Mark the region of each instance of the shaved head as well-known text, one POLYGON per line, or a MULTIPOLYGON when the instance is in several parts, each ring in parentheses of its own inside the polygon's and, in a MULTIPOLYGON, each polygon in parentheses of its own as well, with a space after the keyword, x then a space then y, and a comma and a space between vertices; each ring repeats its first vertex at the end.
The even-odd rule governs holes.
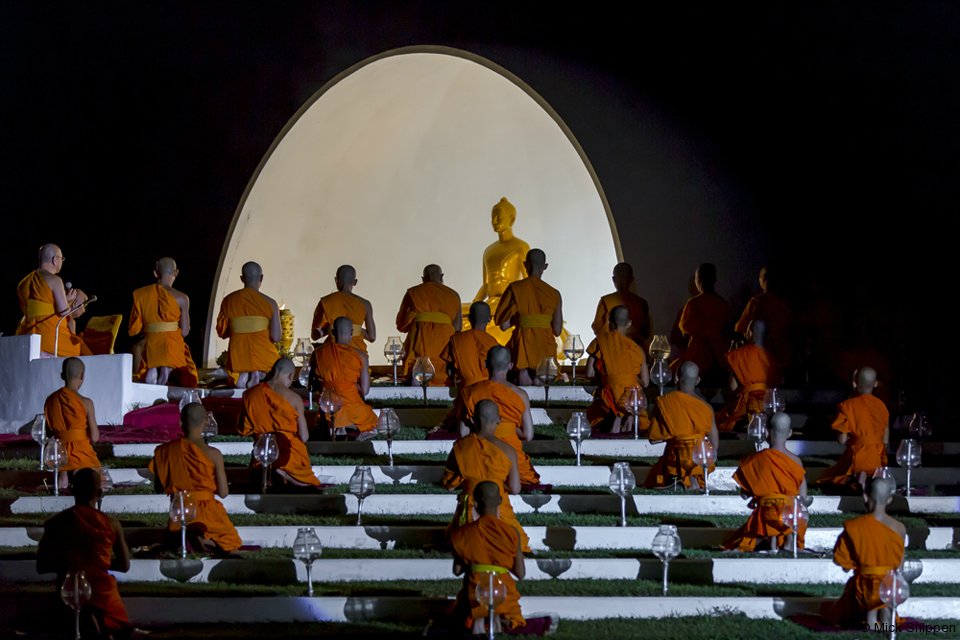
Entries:
POLYGON ((494 514, 502 501, 499 488, 497 484, 491 481, 486 480, 478 483, 474 489, 473 494, 474 501, 477 512, 481 515, 494 514))
POLYGON ((156 262, 155 271, 157 276, 174 275, 177 273, 177 266, 175 260, 169 257, 162 257, 156 262))
POLYGON ((207 418, 207 413, 202 404, 198 402, 193 402, 184 406, 180 413, 181 428, 185 434, 189 434, 190 430, 194 429, 203 425, 207 418))
POLYGON ((61 376, 63 380, 68 382, 72 380, 80 379, 83 377, 85 370, 85 366, 82 360, 76 357, 70 357, 63 360, 62 367, 61 376))
POLYGON ((441 267, 435 264, 430 264, 425 267, 422 275, 424 282, 443 283, 443 273, 441 267))
POLYGON ((771 441, 775 441, 782 442, 788 440, 791 434, 791 419, 786 413, 780 412, 775 412, 771 418, 769 424, 769 433, 771 441))
POLYGON ((40 263, 48 263, 52 261, 54 257, 62 253, 58 245, 52 244, 44 244, 39 248, 38 257, 40 263))
POLYGON ((699 289, 704 292, 713 292, 717 279, 716 266, 711 263, 702 263, 698 268, 695 275, 695 279, 699 289))
POLYGON ((263 274, 261 266, 255 262, 251 261, 245 263, 242 267, 242 273, 241 278, 245 283, 250 282, 257 283, 263 274))
POLYGON ((534 248, 527 252, 525 262, 535 270, 543 270, 546 266, 546 257, 545 252, 538 248, 534 248))
POLYGON ((491 311, 489 305, 485 302, 479 301, 471 304, 469 312, 469 317, 472 328, 483 329, 489 324, 491 317, 491 311))
POLYGON ((341 265, 336 272, 336 282, 344 284, 353 284, 356 279, 356 271, 354 267, 350 265, 341 265))
POLYGON ((874 505, 886 505, 892 500, 896 487, 895 482, 889 478, 875 478, 867 482, 866 494, 870 503, 874 505))
POLYGON ((511 359, 511 354, 508 348, 498 345, 493 347, 488 351, 486 359, 486 365, 490 373, 501 372, 505 372, 510 369, 511 359))
POLYGON ((333 321, 333 335, 337 344, 347 344, 351 342, 353 333, 353 324, 351 320, 344 316, 340 316, 333 321))
POLYGON ((281 357, 275 362, 269 375, 270 379, 277 375, 281 375, 295 372, 295 366, 291 359, 285 357, 281 357))
POLYGON ((493 401, 485 398, 476 404, 474 410, 474 421, 479 432, 491 435, 495 432, 496 428, 500 421, 499 406, 493 401))
POLYGON ((93 468, 81 468, 74 473, 71 484, 76 504, 89 504, 98 498, 102 493, 101 477, 99 471, 93 468))
POLYGON ((877 373, 872 367, 862 367, 857 371, 856 380, 857 390, 861 393, 871 393, 877 384, 877 373))
POLYGON ((618 264, 614 267, 612 279, 615 287, 618 291, 622 291, 628 289, 634 280, 634 274, 632 266, 628 263, 623 262, 618 264))
POLYGON ((696 386, 699 381, 699 368, 697 364, 691 361, 686 361, 681 366, 679 370, 679 385, 685 390, 691 390, 696 387, 696 386))
POLYGON ((631 322, 628 309, 622 305, 618 305, 611 310, 609 314, 609 321, 611 326, 615 329, 624 328, 631 322))

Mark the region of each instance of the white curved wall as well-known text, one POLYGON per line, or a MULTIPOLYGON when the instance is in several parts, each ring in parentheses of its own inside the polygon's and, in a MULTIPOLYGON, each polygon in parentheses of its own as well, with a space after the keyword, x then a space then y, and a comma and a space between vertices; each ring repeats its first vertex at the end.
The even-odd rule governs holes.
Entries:
MULTIPOLYGON (((396 334, 394 318, 405 289, 418 283, 423 265, 434 262, 443 266, 446 282, 469 302, 481 284, 483 249, 497 238, 490 226, 490 208, 504 194, 518 207, 515 235, 546 251, 550 265, 544 279, 562 292, 568 330, 587 337, 598 297, 611 289, 610 272, 617 259, 614 235, 600 194, 579 152, 555 120, 527 92, 505 76, 475 61, 440 53, 404 53, 374 60, 332 85, 301 114, 270 153, 242 204, 226 247, 213 298, 214 319, 222 297, 240 286, 240 267, 248 260, 260 261, 265 273, 263 291, 294 310, 297 338, 308 335, 312 313, 319 297, 333 290, 333 274, 339 264, 352 263, 358 271, 357 293, 372 300, 379 339, 371 348, 371 363, 384 363, 382 345, 387 336, 396 334)), ((205 356, 208 364, 226 347, 210 330, 205 356)))

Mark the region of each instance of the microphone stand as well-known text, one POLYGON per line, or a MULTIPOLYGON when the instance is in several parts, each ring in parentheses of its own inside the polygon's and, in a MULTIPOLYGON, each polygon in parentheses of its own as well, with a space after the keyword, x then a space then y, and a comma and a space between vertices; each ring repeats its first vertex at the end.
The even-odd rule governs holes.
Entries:
POLYGON ((55 335, 55 342, 54 357, 58 357, 59 331, 61 325, 63 321, 77 311, 93 302, 97 301, 97 296, 95 294, 83 302, 68 310, 65 314, 60 317, 56 326, 55 335))

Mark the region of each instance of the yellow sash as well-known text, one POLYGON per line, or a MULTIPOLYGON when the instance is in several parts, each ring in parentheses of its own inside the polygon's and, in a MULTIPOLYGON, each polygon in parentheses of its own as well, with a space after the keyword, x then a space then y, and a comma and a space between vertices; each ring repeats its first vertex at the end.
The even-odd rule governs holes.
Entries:
POLYGON ((267 330, 269 326, 269 318, 262 316, 238 316, 230 319, 230 329, 232 334, 241 334, 254 333, 267 330))
POLYGON ((877 566, 875 567, 861 567, 856 572, 857 574, 867 576, 884 576, 896 567, 891 566, 877 566))
MULTIPOLYGON (((362 335, 362 325, 358 324, 353 324, 352 336, 356 337, 362 335)), ((332 331, 332 325, 331 327, 331 333, 332 331)))
POLYGON ((522 328, 529 328, 552 329, 552 316, 544 314, 530 314, 528 315, 521 315, 519 319, 519 326, 522 328))
POLYGON ((759 497, 756 500, 757 505, 761 507, 768 506, 782 506, 792 497, 782 494, 771 494, 759 497))
POLYGON ((414 322, 427 322, 448 325, 452 325, 452 321, 447 314, 441 312, 431 311, 424 312, 419 312, 415 314, 414 322))
POLYGON ((170 332, 178 330, 180 327, 178 322, 155 322, 146 324, 144 331, 147 333, 155 333, 170 332))
POLYGON ((470 573, 482 573, 486 572, 498 574, 504 574, 508 573, 508 569, 496 565, 482 564, 474 564, 470 566, 470 573))
POLYGON ((27 299, 26 304, 26 317, 30 319, 45 316, 51 316, 55 315, 55 310, 53 304, 47 302, 34 299, 27 299))

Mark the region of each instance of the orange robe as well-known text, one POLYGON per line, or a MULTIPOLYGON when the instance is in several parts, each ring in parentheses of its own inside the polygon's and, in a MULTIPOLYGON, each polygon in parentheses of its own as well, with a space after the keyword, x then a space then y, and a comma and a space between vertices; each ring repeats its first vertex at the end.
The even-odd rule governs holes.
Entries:
POLYGON ((62 582, 67 572, 82 570, 91 586, 92 597, 85 607, 95 609, 102 613, 104 623, 108 630, 119 630, 129 626, 128 616, 118 590, 116 580, 109 572, 117 533, 112 524, 110 517, 87 505, 78 505, 63 511, 44 522, 44 533, 38 547, 38 564, 42 558, 45 565, 54 569, 58 576, 58 587, 62 582))
POLYGON ((656 408, 652 417, 649 436, 650 441, 667 441, 663 455, 650 469, 644 483, 647 488, 665 487, 671 484, 674 477, 680 478, 684 486, 689 487, 691 478, 696 478, 700 486, 704 487, 704 476, 702 467, 694 464, 692 456, 693 451, 710 431, 714 416, 712 408, 705 401, 677 389, 656 399, 656 408))
POLYGON ((274 312, 269 300, 257 290, 250 288, 243 288, 228 295, 223 299, 217 320, 216 329, 219 336, 224 339, 229 339, 229 343, 225 368, 230 373, 235 375, 247 372, 269 372, 279 357, 277 347, 270 341, 269 324, 274 312))
POLYGON ((460 390, 477 382, 486 380, 490 377, 486 367, 486 360, 487 352, 493 347, 498 345, 497 340, 485 331, 470 329, 452 335, 440 356, 443 361, 452 365, 457 373, 458 379, 457 384, 460 390))
POLYGON ((175 370, 175 378, 177 385, 187 387, 196 387, 199 375, 188 346, 184 340, 180 326, 181 310, 175 297, 166 288, 158 283, 137 289, 133 293, 133 301, 128 328, 128 335, 133 336, 144 334, 145 340, 142 363, 135 375, 135 380, 143 380, 148 369, 159 367, 169 367, 175 370))
POLYGON ((315 375, 320 379, 323 389, 332 389, 342 398, 342 406, 334 416, 334 428, 356 426, 359 431, 364 432, 374 429, 377 423, 377 417, 370 406, 366 404, 360 394, 358 384, 364 363, 351 345, 343 345, 328 341, 314 351, 312 367, 315 375))
POLYGON ((596 337, 610 331, 609 314, 612 309, 618 306, 625 306, 628 311, 631 323, 626 335, 632 340, 642 346, 646 345, 652 333, 651 329, 652 321, 649 311, 649 305, 645 299, 629 291, 624 293, 615 292, 602 296, 598 304, 594 320, 591 326, 596 337))
MULTIPOLYGON (((242 542, 223 505, 216 498, 217 485, 215 465, 197 445, 185 438, 181 438, 156 447, 153 458, 149 464, 149 469, 163 486, 166 493, 171 496, 182 490, 189 491, 197 507, 197 518, 187 528, 200 527, 203 531, 203 537, 216 543, 222 550, 229 552, 241 548, 242 542)), ((170 531, 179 531, 180 525, 170 521, 169 526, 170 531)))
POLYGON ((476 519, 472 495, 475 488, 482 481, 494 481, 500 490, 501 503, 499 511, 500 520, 517 531, 520 536, 522 551, 530 552, 529 539, 516 518, 505 487, 511 467, 511 461, 496 445, 475 434, 471 433, 455 442, 448 458, 441 482, 444 487, 449 490, 459 489, 458 505, 450 526, 451 531, 476 519))
MULTIPOLYGON (((632 340, 615 331, 608 331, 600 334, 587 348, 587 353, 596 358, 596 366, 600 381, 595 393, 593 402, 587 410, 587 417, 592 425, 598 424, 610 415, 621 416, 628 415, 619 404, 620 399, 626 389, 634 387, 642 388, 639 375, 644 362, 644 350, 632 340)), ((641 420, 641 429, 647 428, 641 420)))
POLYGON ((408 289, 401 303, 396 319, 397 330, 407 334, 404 345, 403 376, 410 376, 417 357, 428 356, 435 368, 435 374, 430 384, 437 386, 447 385, 447 373, 441 361, 441 353, 455 332, 453 324, 462 309, 459 293, 441 283, 427 282, 408 289))
POLYGON ((501 420, 495 432, 496 437, 517 451, 519 479, 523 485, 535 485, 540 483, 540 476, 534 469, 529 456, 523 451, 521 439, 518 433, 526 407, 521 396, 508 385, 492 380, 485 380, 465 388, 462 392, 463 400, 460 419, 465 422, 471 422, 476 404, 485 399, 493 400, 498 406, 501 420))
POLYGON ((889 413, 883 402, 870 394, 863 394, 842 402, 838 405, 838 416, 830 427, 836 431, 848 434, 849 438, 846 443, 846 448, 836 464, 825 470, 818 483, 846 484, 861 472, 866 472, 869 477, 878 468, 887 465, 886 445, 884 438, 889 422, 889 413))
MULTIPOLYGON (((23 315, 16 330, 16 335, 37 334, 41 336, 41 352, 53 354, 56 340, 57 326, 61 316, 56 315, 53 291, 38 271, 33 271, 19 282, 17 292, 20 308, 23 315)), ((63 357, 77 356, 90 353, 79 336, 71 329, 71 318, 66 318, 60 324, 59 333, 60 337, 57 346, 58 356, 63 357)))
MULTIPOLYGON (((753 497, 752 504, 754 510, 745 523, 723 545, 725 549, 735 549, 746 552, 753 551, 760 539, 776 536, 778 546, 783 546, 787 536, 794 530, 782 522, 781 509, 787 504, 792 504, 794 497, 798 495, 805 476, 804 467, 787 454, 777 450, 766 449, 743 458, 733 477, 735 481, 745 492, 753 497)), ((802 523, 799 529, 798 548, 803 549, 806 523, 802 523)))
POLYGON ((510 284, 502 295, 494 318, 495 324, 500 325, 509 319, 514 329, 508 345, 517 369, 531 368, 535 370, 545 357, 557 358, 557 343, 551 325, 553 315, 560 302, 560 295, 558 291, 538 278, 528 278, 510 284))
POLYGON ((778 386, 780 379, 779 369, 771 353, 762 347, 753 344, 749 344, 726 353, 726 360, 732 373, 736 378, 739 385, 736 391, 736 396, 717 414, 717 426, 719 431, 731 431, 739 420, 749 413, 762 413, 764 396, 768 388, 778 386))
POLYGON ((730 320, 731 306, 721 297, 714 293, 702 293, 688 300, 682 311, 678 326, 683 335, 688 340, 687 347, 681 357, 682 361, 694 361, 700 369, 701 375, 705 375, 715 367, 722 366, 727 348, 727 325, 730 320))
POLYGON ((826 617, 839 626, 863 629, 867 612, 884 607, 879 595, 880 583, 888 571, 901 565, 904 553, 904 539, 900 534, 878 520, 871 513, 846 521, 834 549, 834 562, 846 570, 853 570, 854 574, 846 583, 842 596, 835 602, 826 605, 824 611, 826 617))
POLYGON ((47 397, 44 406, 44 414, 51 432, 60 440, 68 460, 59 469, 66 471, 88 468, 100 469, 102 465, 95 452, 89 437, 87 412, 79 394, 72 390, 64 387, 47 397))
POLYGON ((361 331, 366 317, 366 308, 362 300, 358 296, 337 291, 321 298, 314 312, 312 327, 329 333, 332 329, 333 322, 339 317, 348 317, 353 324, 353 337, 350 345, 366 354, 367 347, 361 331))
POLYGON ((789 367, 791 359, 790 329, 792 321, 792 312, 787 302, 781 297, 771 293, 761 293, 752 297, 746 305, 742 314, 734 327, 734 331, 744 335, 753 321, 758 319, 766 322, 767 330, 765 344, 782 370, 789 367))
MULTIPOLYGON (((458 602, 470 609, 470 616, 465 623, 468 628, 472 628, 473 620, 488 615, 488 607, 479 603, 476 597, 476 588, 479 581, 486 577, 475 574, 471 567, 482 565, 500 567, 505 572, 495 572, 506 587, 506 599, 495 608, 495 615, 507 620, 511 629, 525 624, 519 603, 520 595, 509 569, 513 566, 520 534, 504 521, 491 515, 485 515, 474 521, 450 531, 450 540, 455 556, 465 564, 463 587, 457 597, 458 602)), ((485 567, 477 567, 480 574, 485 567)))
POLYGON ((263 382, 245 391, 243 395, 244 415, 241 422, 240 436, 256 436, 267 433, 275 433, 280 456, 275 463, 277 469, 282 469, 297 481, 319 487, 320 483, 312 471, 309 456, 305 444, 298 436, 298 415, 296 409, 282 396, 271 389, 268 383, 263 382))

